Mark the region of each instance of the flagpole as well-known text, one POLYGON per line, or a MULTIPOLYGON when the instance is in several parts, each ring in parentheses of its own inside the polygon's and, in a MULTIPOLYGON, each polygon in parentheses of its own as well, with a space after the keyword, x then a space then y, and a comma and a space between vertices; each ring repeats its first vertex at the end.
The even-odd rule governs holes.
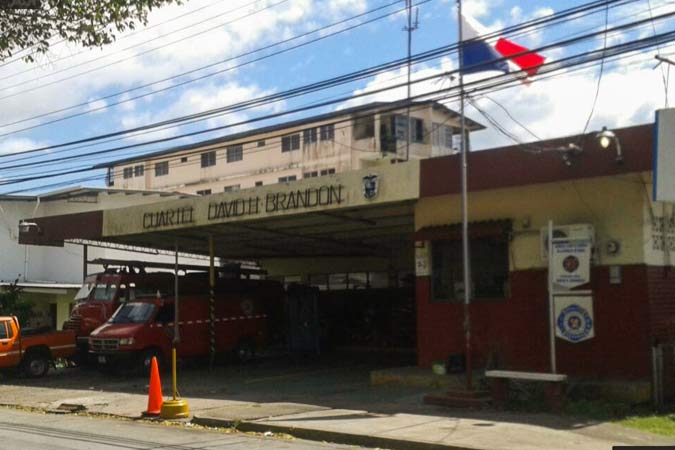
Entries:
POLYGON ((459 40, 459 69, 460 107, 460 128, 461 138, 460 142, 461 162, 461 199, 462 221, 462 242, 463 264, 464 306, 463 310, 464 314, 465 350, 466 384, 467 390, 473 390, 472 377, 472 359, 470 306, 472 293, 471 282, 468 223, 468 196, 467 194, 468 150, 467 134, 465 130, 465 103, 464 99, 465 93, 464 88, 462 64, 463 66, 463 54, 464 46, 462 38, 462 0, 457 0, 458 8, 459 40))

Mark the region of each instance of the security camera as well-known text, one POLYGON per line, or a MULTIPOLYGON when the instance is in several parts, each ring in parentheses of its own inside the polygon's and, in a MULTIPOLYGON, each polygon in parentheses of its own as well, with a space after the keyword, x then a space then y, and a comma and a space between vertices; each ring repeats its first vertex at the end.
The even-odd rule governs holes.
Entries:
POLYGON ((31 222, 27 222, 23 221, 19 223, 19 231, 22 233, 27 233, 31 231, 31 229, 38 230, 39 232, 39 227, 37 223, 31 222))

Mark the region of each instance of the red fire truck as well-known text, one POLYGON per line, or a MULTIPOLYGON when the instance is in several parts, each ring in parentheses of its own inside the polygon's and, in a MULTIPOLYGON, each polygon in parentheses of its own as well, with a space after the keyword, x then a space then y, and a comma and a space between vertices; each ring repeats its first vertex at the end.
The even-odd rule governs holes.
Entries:
MULTIPOLYGON (((99 364, 114 371, 132 367, 143 373, 148 370, 152 357, 157 357, 161 364, 169 360, 174 334, 174 298, 146 298, 125 302, 106 323, 92 332, 89 338, 89 350, 99 364)), ((283 305, 284 290, 281 284, 273 281, 234 279, 219 282, 216 288, 215 319, 216 353, 221 354, 233 352, 241 361, 251 359, 259 347, 266 343, 269 335, 269 323, 280 316, 283 305)), ((208 295, 188 295, 181 293, 179 304, 179 324, 180 341, 177 346, 177 352, 180 358, 204 357, 210 355, 210 320, 208 295)))
MULTIPOLYGON (((98 259, 90 262, 104 266, 105 272, 89 275, 75 297, 75 305, 68 320, 63 324, 63 330, 73 330, 77 338, 78 360, 85 360, 88 353, 88 338, 91 332, 106 322, 122 303, 139 299, 155 299, 159 295, 165 297, 172 297, 175 281, 174 274, 169 272, 147 272, 146 269, 174 269, 172 264, 106 259, 98 259)), ((208 292, 208 268, 203 266, 180 265, 179 269, 185 274, 180 276, 180 288, 183 295, 203 294, 208 292)), ((227 279, 246 277, 261 272, 257 269, 243 268, 238 265, 217 268, 219 273, 218 284, 227 279)))

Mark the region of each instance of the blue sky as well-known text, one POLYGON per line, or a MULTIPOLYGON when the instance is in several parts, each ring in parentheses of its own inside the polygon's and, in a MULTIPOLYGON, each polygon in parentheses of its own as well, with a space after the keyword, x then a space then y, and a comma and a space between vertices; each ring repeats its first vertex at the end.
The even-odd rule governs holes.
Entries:
MULTIPOLYGON (((1 128, 0 153, 8 153, 77 139, 201 111, 314 82, 406 56, 405 14, 399 13, 321 41, 226 73, 107 109, 23 132, 16 132, 19 128, 107 105, 98 98, 223 60, 382 6, 393 4, 378 12, 353 21, 349 25, 401 9, 405 3, 392 0, 229 0, 187 0, 183 5, 167 7, 152 13, 147 29, 124 35, 111 47, 83 51, 74 45, 58 45, 35 63, 16 62, 0 67, 0 125, 88 101, 86 106, 41 119, 1 128), (58 81, 85 71, 91 72, 65 81, 58 81)), ((580 133, 590 112, 599 70, 595 69, 534 82, 529 86, 519 86, 475 101, 521 141, 580 133), (523 129, 504 113, 498 103, 530 130, 523 129)), ((597 104, 588 130, 652 121, 654 109, 665 106, 664 73, 653 69, 656 50, 606 65, 597 104)), ((109 144, 118 145, 231 123, 333 97, 376 89, 404 81, 405 71, 394 71, 370 79, 250 111, 109 144)), ((491 31, 585 3, 581 1, 560 1, 464 0, 464 10, 491 31)), ((413 48, 414 53, 457 42, 455 1, 419 0, 420 28, 414 33, 413 48)), ((602 29, 605 16, 601 12, 515 39, 531 49, 573 34, 602 29)), ((653 16, 674 10, 673 1, 645 0, 610 9, 609 26, 648 16, 650 5, 653 16)), ((608 45, 672 29, 674 20, 609 37, 608 45)), ((515 143, 491 127, 475 135, 473 143, 477 149, 515 143)), ((445 58, 415 68, 415 77, 440 74, 457 66, 455 60, 445 58)), ((543 52, 551 60, 602 45, 601 39, 573 47, 543 52)), ((400 89, 364 98, 354 103, 399 99, 405 92, 400 89)), ((449 86, 449 79, 440 83, 426 82, 415 88, 414 94, 449 86)), ((39 168, 59 170, 105 160, 101 159, 39 168)), ((196 138, 140 149, 135 152, 155 150, 200 139, 196 138)), ((20 170, 0 170, 0 178, 10 178, 27 172, 20 170)), ((469 106, 467 115, 486 124, 480 114, 469 106)), ((0 187, 0 193, 41 184, 0 187)), ((239 127, 200 137, 214 137, 243 129, 239 127)), ((234 64, 271 52, 267 51, 228 63, 234 64)), ((191 75, 196 76, 226 67, 220 65, 191 75)), ((164 87, 190 79, 190 75, 159 86, 164 87)), ((75 154, 54 150, 43 161, 57 155, 75 154)), ((133 92, 133 96, 153 91, 151 87, 133 92)), ((68 179, 63 177, 42 182, 47 185, 68 179)), ((105 147, 89 147, 79 151, 95 150, 105 147)), ((662 47, 663 55, 674 50, 662 47)), ((102 185, 101 180, 85 184, 102 185)), ((128 98, 123 95, 107 102, 128 98)))

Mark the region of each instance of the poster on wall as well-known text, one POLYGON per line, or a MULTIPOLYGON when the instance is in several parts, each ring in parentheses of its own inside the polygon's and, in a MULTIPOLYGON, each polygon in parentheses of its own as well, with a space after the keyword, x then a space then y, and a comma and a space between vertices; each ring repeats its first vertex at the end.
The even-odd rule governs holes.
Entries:
POLYGON ((590 266, 592 245, 591 240, 579 240, 559 242, 554 241, 552 247, 551 270, 552 282, 556 285, 565 289, 571 289, 585 284, 590 281, 590 266))
POLYGON ((593 303, 592 295, 554 295, 555 315, 555 327, 556 337, 574 343, 582 342, 590 339, 594 337, 594 326, 593 303))
POLYGON ((430 241, 419 241, 415 243, 415 272, 417 277, 427 276, 431 276, 431 262, 430 241))

